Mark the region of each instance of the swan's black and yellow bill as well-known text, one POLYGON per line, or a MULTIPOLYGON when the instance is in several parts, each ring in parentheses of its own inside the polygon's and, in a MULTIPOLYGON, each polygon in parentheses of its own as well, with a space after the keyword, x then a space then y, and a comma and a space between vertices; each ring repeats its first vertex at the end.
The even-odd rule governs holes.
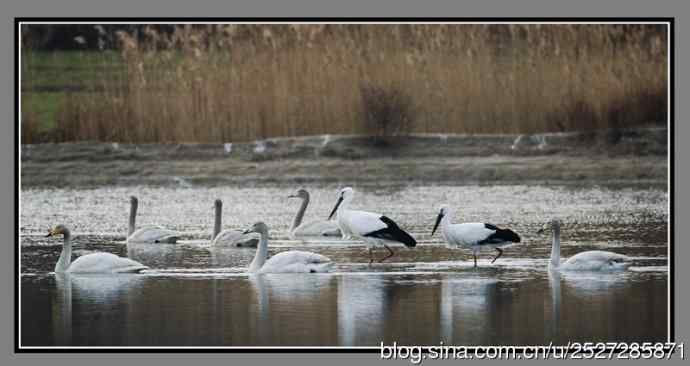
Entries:
POLYGON ((57 235, 62 233, 62 229, 61 231, 59 227, 58 227, 53 228, 49 229, 49 231, 45 236, 45 237, 49 237, 57 235))

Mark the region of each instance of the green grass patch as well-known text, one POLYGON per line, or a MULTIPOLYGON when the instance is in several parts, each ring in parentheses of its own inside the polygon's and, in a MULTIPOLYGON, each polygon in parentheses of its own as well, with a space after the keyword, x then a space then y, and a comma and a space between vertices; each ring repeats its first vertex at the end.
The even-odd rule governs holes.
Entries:
POLYGON ((31 110, 38 122, 38 128, 42 131, 50 130, 54 128, 56 124, 56 118, 59 111, 66 98, 66 94, 63 92, 43 92, 39 93, 27 92, 22 92, 22 102, 28 110, 31 110))
MULTIPOLYGON (((119 52, 113 51, 44 51, 22 50, 22 67, 21 82, 23 110, 29 113, 38 133, 49 132, 56 127, 56 120, 60 111, 68 97, 68 93, 82 94, 86 92, 111 89, 117 83, 121 83, 126 74, 126 66, 119 52)), ((23 118, 30 118, 26 113, 23 118)))
POLYGON ((22 89, 31 91, 58 90, 62 89, 68 90, 92 89, 123 77, 126 70, 126 66, 119 53, 112 51, 99 52, 95 51, 60 51, 52 52, 30 51, 22 51, 22 89))

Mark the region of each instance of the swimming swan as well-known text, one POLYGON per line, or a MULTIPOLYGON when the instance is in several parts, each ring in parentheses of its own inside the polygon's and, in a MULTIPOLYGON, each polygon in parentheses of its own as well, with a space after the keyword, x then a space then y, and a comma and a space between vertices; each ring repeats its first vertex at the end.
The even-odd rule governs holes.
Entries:
POLYGON ((89 254, 78 257, 74 262, 71 262, 72 249, 70 239, 71 238, 69 229, 63 225, 58 225, 49 231, 46 237, 62 234, 64 238, 63 248, 60 256, 55 268, 55 273, 134 273, 149 268, 140 263, 130 259, 103 252, 89 254))
POLYGON ((316 236, 332 236, 341 237, 341 232, 337 223, 333 220, 319 220, 303 223, 302 221, 306 210, 310 200, 310 194, 304 189, 300 189, 294 194, 287 197, 290 198, 299 198, 303 200, 297 213, 294 218, 290 233, 290 238, 316 236))
POLYGON ((212 245, 226 246, 247 247, 255 248, 259 241, 258 239, 245 236, 241 231, 233 230, 225 230, 221 232, 222 220, 222 202, 220 199, 216 199, 214 204, 215 208, 215 216, 214 229, 212 239, 212 245))
POLYGON ((251 228, 244 231, 244 235, 252 232, 260 234, 260 239, 255 256, 249 267, 248 272, 253 273, 304 273, 329 272, 332 268, 333 264, 329 258, 322 255, 310 252, 292 250, 279 253, 267 260, 268 234, 268 227, 262 222, 257 222, 251 228))
POLYGON ((180 236, 178 232, 166 229, 160 226, 151 224, 145 225, 135 231, 136 225, 135 226, 138 203, 138 199, 134 196, 130 196, 130 209, 129 226, 127 242, 142 243, 165 243, 172 244, 176 243, 180 236))
POLYGON ((626 270, 632 263, 632 259, 624 255, 607 251, 594 250, 579 253, 571 257, 563 263, 560 263, 560 230, 561 222, 557 219, 553 219, 541 228, 537 233, 542 233, 550 228, 552 231, 552 245, 551 258, 549 264, 549 270, 570 271, 607 271, 626 270))

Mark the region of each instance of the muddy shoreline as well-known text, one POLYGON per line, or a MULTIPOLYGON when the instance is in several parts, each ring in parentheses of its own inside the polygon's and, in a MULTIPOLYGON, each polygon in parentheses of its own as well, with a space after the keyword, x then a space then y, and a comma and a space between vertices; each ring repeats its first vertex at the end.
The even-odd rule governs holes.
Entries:
POLYGON ((380 180, 403 185, 417 182, 458 185, 481 184, 642 185, 662 187, 667 185, 667 130, 663 128, 640 128, 580 133, 560 133, 529 135, 417 135, 379 140, 361 136, 341 136, 329 135, 271 139, 245 143, 221 144, 128 144, 91 142, 27 145, 21 145, 21 188, 90 188, 107 185, 198 186, 285 184, 375 184, 380 180))

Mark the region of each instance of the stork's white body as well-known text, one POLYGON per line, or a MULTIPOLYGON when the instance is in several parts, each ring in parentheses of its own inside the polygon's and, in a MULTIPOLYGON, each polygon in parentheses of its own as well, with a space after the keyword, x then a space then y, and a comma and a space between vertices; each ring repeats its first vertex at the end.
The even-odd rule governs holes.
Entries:
POLYGON ((401 243, 409 247, 414 247, 417 241, 407 233, 398 227, 398 225, 389 218, 381 214, 365 211, 350 209, 350 204, 354 196, 354 192, 351 187, 346 187, 339 192, 339 198, 332 214, 337 211, 337 222, 344 237, 347 238, 353 237, 364 241, 369 249, 370 259, 371 264, 373 261, 372 249, 376 246, 383 246, 389 251, 389 255, 380 260, 381 262, 395 254, 388 244, 392 243, 401 243))
POLYGON ((346 207, 341 207, 337 214, 337 223, 343 233, 347 235, 361 240, 365 242, 367 246, 371 247, 378 246, 382 246, 384 242, 393 242, 371 237, 365 236, 366 234, 387 228, 387 225, 381 220, 382 214, 365 211, 351 210, 346 207))
POLYGON ((448 247, 461 247, 472 250, 475 264, 476 267, 478 253, 482 249, 495 249, 499 254, 493 259, 492 263, 502 255, 502 251, 500 248, 520 241, 520 237, 510 229, 501 229, 489 223, 470 223, 452 224, 452 212, 446 205, 442 205, 432 234, 440 224, 441 232, 446 242, 448 247))
POLYGON ((479 243, 483 241, 496 232, 487 228, 484 223, 462 223, 460 224, 446 224, 442 226, 442 234, 447 243, 447 247, 462 247, 474 250, 478 250, 480 246, 487 247, 495 247, 499 245, 487 244, 479 245, 479 243))

